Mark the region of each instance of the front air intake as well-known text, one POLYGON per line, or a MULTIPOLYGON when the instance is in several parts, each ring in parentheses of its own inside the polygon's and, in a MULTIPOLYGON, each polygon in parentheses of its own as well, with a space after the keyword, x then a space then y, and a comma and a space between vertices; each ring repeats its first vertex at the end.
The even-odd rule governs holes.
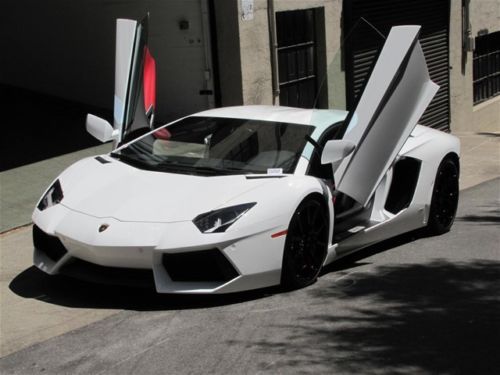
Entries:
POLYGON ((55 262, 59 261, 67 252, 66 249, 62 243, 56 236, 52 236, 46 233, 40 229, 37 225, 33 225, 33 239, 34 247, 45 254, 50 259, 55 262))
POLYGON ((154 285, 154 281, 153 274, 151 269, 141 269, 123 268, 102 266, 95 264, 73 257, 71 261, 62 266, 59 272, 64 275, 67 276, 84 281, 93 283, 137 287, 150 287, 154 285))
POLYGON ((225 256, 217 249, 211 249, 200 251, 179 253, 173 254, 163 254, 162 259, 162 263, 172 281, 181 282, 226 282, 233 279, 239 274, 225 256))

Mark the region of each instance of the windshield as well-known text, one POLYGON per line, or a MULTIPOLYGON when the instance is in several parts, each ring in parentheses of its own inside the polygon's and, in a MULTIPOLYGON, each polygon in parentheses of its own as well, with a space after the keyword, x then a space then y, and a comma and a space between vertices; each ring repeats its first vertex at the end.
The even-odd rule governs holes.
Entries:
POLYGON ((241 174, 260 173, 293 173, 304 148, 307 139, 314 130, 313 126, 247 119, 198 117, 192 116, 181 120, 147 135, 123 148, 116 151, 110 155, 139 168, 159 171, 203 175, 241 174))

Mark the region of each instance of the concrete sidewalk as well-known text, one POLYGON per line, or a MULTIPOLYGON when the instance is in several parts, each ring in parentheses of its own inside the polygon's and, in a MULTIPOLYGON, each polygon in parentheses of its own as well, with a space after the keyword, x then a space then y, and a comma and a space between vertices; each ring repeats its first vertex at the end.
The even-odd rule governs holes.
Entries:
MULTIPOLYGON (((31 223, 31 215, 38 199, 54 178, 64 169, 79 159, 89 156, 104 153, 111 150, 111 144, 106 144, 53 158, 21 167, 2 172, 0 172, 0 233, 31 223)), ((462 146, 461 165, 460 188, 464 189, 500 176, 500 133, 479 134, 471 133, 458 133, 462 146)))

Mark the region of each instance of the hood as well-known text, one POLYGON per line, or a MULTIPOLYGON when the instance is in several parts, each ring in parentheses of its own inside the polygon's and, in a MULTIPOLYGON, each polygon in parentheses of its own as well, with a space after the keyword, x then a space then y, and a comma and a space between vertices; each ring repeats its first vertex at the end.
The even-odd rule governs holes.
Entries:
POLYGON ((190 221, 198 215, 222 206, 227 202, 266 183, 270 183, 272 179, 248 179, 242 175, 216 176, 197 176, 140 170, 108 157, 100 157, 101 162, 95 158, 89 158, 75 164, 59 177, 65 198, 60 203, 70 209, 89 215, 101 218, 112 217, 121 221, 150 222, 169 222, 190 221), (109 162, 103 164, 104 159, 109 162))

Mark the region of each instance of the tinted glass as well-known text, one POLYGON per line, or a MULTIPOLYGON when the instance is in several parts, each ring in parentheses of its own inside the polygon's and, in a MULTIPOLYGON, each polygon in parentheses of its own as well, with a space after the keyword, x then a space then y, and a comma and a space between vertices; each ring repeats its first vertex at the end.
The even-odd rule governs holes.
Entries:
POLYGON ((313 126, 254 120, 242 119, 195 117, 188 117, 145 136, 112 154, 123 161, 143 169, 171 172, 205 175, 268 173, 268 169, 281 168, 283 173, 293 173, 306 143, 306 138, 315 130, 313 126))

